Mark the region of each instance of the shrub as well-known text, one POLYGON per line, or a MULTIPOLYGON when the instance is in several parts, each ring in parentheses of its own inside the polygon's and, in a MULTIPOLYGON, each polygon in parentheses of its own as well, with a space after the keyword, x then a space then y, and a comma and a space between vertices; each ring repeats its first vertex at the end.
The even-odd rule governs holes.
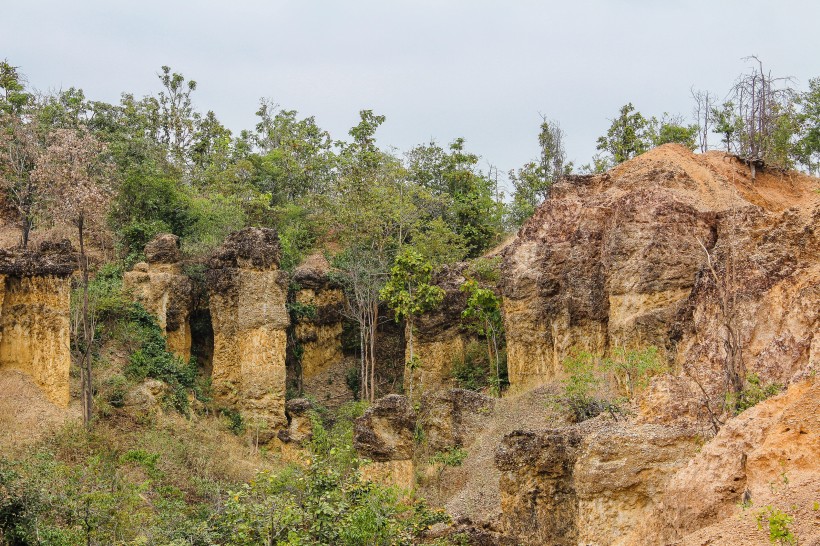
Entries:
POLYGON ((187 415, 189 405, 188 396, 190 391, 199 399, 204 400, 204 395, 198 383, 198 372, 196 361, 192 358, 187 364, 167 350, 166 341, 154 316, 149 313, 138 303, 133 303, 129 308, 129 318, 138 348, 131 355, 125 370, 127 376, 137 382, 149 377, 163 381, 171 387, 169 401, 174 408, 187 415))
POLYGON ((568 409, 576 422, 580 422, 596 416, 605 411, 615 414, 621 410, 618 402, 601 395, 601 391, 605 385, 605 378, 597 364, 598 358, 589 352, 576 350, 570 353, 563 361, 563 366, 567 376, 562 380, 563 392, 559 397, 557 401, 568 409))
POLYGON ((656 346, 650 346, 640 349, 628 350, 622 347, 616 347, 608 359, 603 360, 603 368, 612 372, 618 384, 622 387, 626 396, 630 398, 645 388, 652 377, 666 370, 666 366, 661 357, 656 346))
POLYGON ((739 394, 731 393, 727 393, 726 405, 728 409, 736 415, 777 394, 783 390, 783 386, 777 383, 763 384, 761 378, 756 374, 752 373, 747 376, 744 389, 739 394))

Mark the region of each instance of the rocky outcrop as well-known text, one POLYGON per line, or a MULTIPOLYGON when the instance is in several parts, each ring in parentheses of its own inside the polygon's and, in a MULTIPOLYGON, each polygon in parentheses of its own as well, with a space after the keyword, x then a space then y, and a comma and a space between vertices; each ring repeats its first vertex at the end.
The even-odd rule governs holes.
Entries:
POLYGON ((274 438, 276 430, 287 425, 285 414, 286 347, 289 319, 286 307, 288 275, 279 269, 280 247, 276 232, 270 229, 246 228, 229 236, 208 262, 206 277, 214 338, 212 383, 214 395, 219 403, 239 410, 248 426, 263 444, 274 438))
POLYGON ((293 283, 295 290, 291 312, 293 320, 293 351, 297 366, 295 373, 301 380, 301 388, 304 393, 314 397, 327 407, 336 407, 354 398, 346 382, 346 374, 350 364, 345 358, 342 346, 344 293, 341 288, 329 275, 330 265, 321 253, 310 256, 293 271, 293 283))
POLYGON ((70 303, 71 285, 70 276, 76 267, 77 259, 68 240, 57 243, 43 243, 38 251, 0 251, 0 369, 11 369, 21 371, 30 377, 52 403, 59 407, 66 408, 70 401, 69 372, 71 363, 70 342, 70 303))
POLYGON ((406 341, 405 361, 410 363, 411 351, 417 362, 412 366, 406 366, 404 381, 405 389, 416 401, 427 391, 445 390, 453 387, 453 365, 456 360, 464 357, 465 349, 470 337, 462 328, 461 314, 465 307, 467 295, 459 289, 465 281, 464 273, 467 263, 460 263, 450 266, 446 266, 433 276, 431 284, 444 290, 444 298, 438 307, 414 318, 412 332, 408 324, 405 335, 406 341))
POLYGON ((795 520, 790 527, 802 544, 820 544, 820 530, 816 506, 820 484, 818 465, 820 458, 820 382, 814 377, 792 385, 785 393, 761 403, 729 421, 711 441, 683 468, 673 476, 662 494, 658 496, 656 508, 651 517, 641 524, 635 544, 716 544, 737 545, 767 543, 767 530, 758 529, 756 519, 768 506, 786 512, 795 520))
MULTIPOLYGON (((714 369, 726 358, 722 292, 732 301, 732 319, 742 346, 742 366, 748 371, 758 371, 770 379, 786 379, 818 362, 820 242, 817 231, 820 208, 816 179, 792 172, 763 172, 752 181, 746 166, 718 151, 696 156, 681 146, 666 144, 600 175, 571 177, 555 186, 549 198, 521 229, 516 240, 503 251, 502 287, 511 388, 524 389, 549 381, 560 374, 561 361, 574 346, 602 354, 614 346, 656 345, 667 352, 670 362, 714 369)), ((704 372, 703 384, 714 383, 704 372)))
POLYGON ((408 489, 413 486, 414 467, 413 462, 415 442, 416 413, 408 399, 400 395, 392 394, 379 399, 365 411, 364 415, 355 421, 354 434, 354 446, 360 456, 372 461, 361 469, 363 478, 408 489))
POLYGON ((426 393, 421 401, 418 420, 420 429, 423 434, 426 450, 432 453, 466 445, 470 443, 479 430, 487 424, 487 419, 493 412, 495 399, 473 391, 461 389, 450 389, 452 390, 426 393))
POLYGON ((146 261, 135 264, 132 271, 126 272, 123 280, 124 288, 151 313, 157 317, 158 322, 166 337, 169 350, 187 362, 191 355, 192 346, 190 319, 192 307, 192 283, 190 278, 182 272, 178 237, 171 234, 160 234, 145 246, 146 261))
POLYGON ((516 432, 507 436, 496 453, 496 465, 502 472, 501 485, 501 526, 505 532, 517 535, 525 544, 608 545, 632 545, 643 539, 637 528, 653 511, 670 478, 693 457, 699 447, 697 435, 690 431, 655 425, 618 424, 599 419, 574 426, 540 432, 516 432))

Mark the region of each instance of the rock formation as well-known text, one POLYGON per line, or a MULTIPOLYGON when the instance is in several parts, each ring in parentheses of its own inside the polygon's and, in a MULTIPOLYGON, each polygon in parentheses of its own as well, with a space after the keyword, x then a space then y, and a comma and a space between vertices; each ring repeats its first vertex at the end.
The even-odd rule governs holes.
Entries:
POLYGON ((409 489, 413 486, 414 476, 414 467, 413 463, 416 419, 416 413, 407 398, 393 393, 378 400, 366 410, 363 416, 356 420, 354 431, 354 446, 361 457, 372 461, 362 469, 363 478, 409 489))
POLYGON ((206 277, 214 339, 212 383, 215 397, 219 403, 239 410, 251 431, 258 436, 260 442, 265 443, 273 438, 276 430, 287 425, 285 414, 286 347, 289 319, 286 307, 287 273, 278 269, 281 252, 276 232, 270 229, 246 228, 229 236, 208 262, 206 277))
POLYGON ((165 334, 169 350, 187 362, 191 355, 191 328, 189 320, 192 306, 192 284, 190 278, 182 272, 179 249, 179 238, 171 234, 160 234, 145 246, 146 262, 137 263, 132 270, 124 274, 124 286, 148 311, 156 316, 160 327, 165 334))
POLYGON ((507 436, 496 454, 496 464, 502 472, 501 485, 501 525, 505 532, 517 536, 527 544, 586 545, 631 545, 643 540, 636 526, 651 514, 671 477, 693 457, 698 448, 697 437, 693 432, 659 425, 612 424, 600 419, 574 426, 540 432, 517 432, 507 436))
POLYGON ((549 381, 560 374, 561 362, 571 348, 578 347, 601 353, 615 346, 655 345, 668 351, 670 360, 679 366, 694 361, 700 366, 725 361, 724 321, 733 321, 743 350, 739 360, 746 371, 763 373, 770 379, 785 379, 817 362, 820 300, 820 239, 816 228, 820 214, 820 197, 814 192, 817 180, 794 172, 764 172, 752 182, 747 166, 718 151, 697 156, 680 146, 666 144, 600 175, 571 177, 555 186, 549 199, 521 229, 516 240, 504 252, 502 283, 510 380, 514 389, 523 389, 549 381), (732 300, 731 317, 723 318, 721 300, 732 300))
POLYGON ((38 251, 0 251, 0 369, 14 369, 29 375, 51 402, 60 407, 67 407, 70 399, 69 372, 71 363, 70 342, 70 304, 71 284, 70 277, 77 265, 77 259, 71 248, 68 240, 57 243, 43 243, 38 251))
POLYGON ((466 294, 459 289, 465 280, 463 273, 467 264, 462 263, 451 266, 446 266, 435 274, 431 284, 444 289, 444 298, 438 307, 415 318, 412 334, 408 325, 405 335, 406 341, 406 362, 410 362, 410 348, 412 343, 413 354, 418 363, 414 367, 406 366, 404 379, 405 389, 417 401, 424 392, 450 389, 453 385, 453 365, 455 360, 463 358, 469 337, 461 325, 461 314, 466 304, 466 294))
POLYGON ((344 293, 339 285, 329 276, 330 266, 322 254, 315 254, 310 256, 294 270, 293 279, 295 290, 292 309, 294 346, 293 351, 298 369, 294 372, 301 380, 302 391, 329 407, 336 407, 352 399, 352 393, 346 383, 346 370, 357 365, 346 360, 342 346, 344 293))

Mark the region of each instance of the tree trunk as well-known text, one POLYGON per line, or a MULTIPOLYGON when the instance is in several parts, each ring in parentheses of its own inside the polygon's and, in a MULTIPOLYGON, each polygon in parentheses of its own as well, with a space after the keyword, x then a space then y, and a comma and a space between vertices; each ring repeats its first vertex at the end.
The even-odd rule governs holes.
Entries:
POLYGON ((84 425, 89 429, 91 425, 93 402, 92 369, 90 354, 93 337, 93 332, 90 327, 89 320, 89 306, 88 291, 89 279, 88 262, 84 242, 84 219, 81 215, 78 221, 78 228, 80 252, 79 259, 82 276, 83 299, 82 304, 82 342, 80 366, 81 370, 81 381, 83 416, 84 425))

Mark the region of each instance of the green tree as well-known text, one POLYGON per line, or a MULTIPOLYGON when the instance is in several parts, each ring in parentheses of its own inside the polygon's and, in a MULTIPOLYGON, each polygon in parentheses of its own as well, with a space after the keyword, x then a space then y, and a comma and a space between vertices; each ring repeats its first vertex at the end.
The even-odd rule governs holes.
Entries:
POLYGON ((597 149, 608 152, 616 165, 647 151, 652 146, 652 140, 649 122, 643 116, 640 112, 636 111, 631 102, 621 107, 618 118, 614 119, 606 135, 598 138, 597 149))
POLYGON ((809 89, 798 96, 797 101, 800 108, 798 119, 800 126, 795 155, 799 163, 805 166, 808 171, 816 176, 820 173, 820 78, 809 79, 809 89))
POLYGON ((659 121, 653 117, 649 123, 651 138, 653 146, 659 146, 669 143, 677 143, 682 145, 693 151, 697 146, 697 141, 699 130, 698 125, 685 125, 681 116, 670 116, 665 113, 659 121))
POLYGON ((723 135, 722 141, 726 146, 727 153, 731 153, 731 148, 737 135, 743 127, 741 121, 735 112, 735 106, 733 102, 729 101, 724 103, 720 108, 713 108, 712 113, 712 117, 714 121, 713 132, 723 135))
POLYGON ((501 372, 499 346, 499 341, 503 336, 503 321, 501 311, 501 300, 492 289, 482 287, 475 279, 468 279, 461 287, 462 292, 467 293, 468 297, 465 310, 461 314, 468 328, 486 339, 489 361, 495 365, 495 379, 493 383, 493 389, 496 395, 500 397, 501 387, 501 372))
MULTIPOLYGON (((409 356, 406 365, 412 370, 416 367, 416 361, 414 350, 414 328, 415 318, 424 313, 434 309, 440 305, 444 296, 444 289, 431 284, 432 264, 411 248, 406 247, 396 256, 388 282, 380 291, 380 296, 395 313, 395 317, 398 322, 404 318, 407 322, 409 356)), ((412 398, 412 375, 411 373, 410 388, 410 395, 412 398)))

